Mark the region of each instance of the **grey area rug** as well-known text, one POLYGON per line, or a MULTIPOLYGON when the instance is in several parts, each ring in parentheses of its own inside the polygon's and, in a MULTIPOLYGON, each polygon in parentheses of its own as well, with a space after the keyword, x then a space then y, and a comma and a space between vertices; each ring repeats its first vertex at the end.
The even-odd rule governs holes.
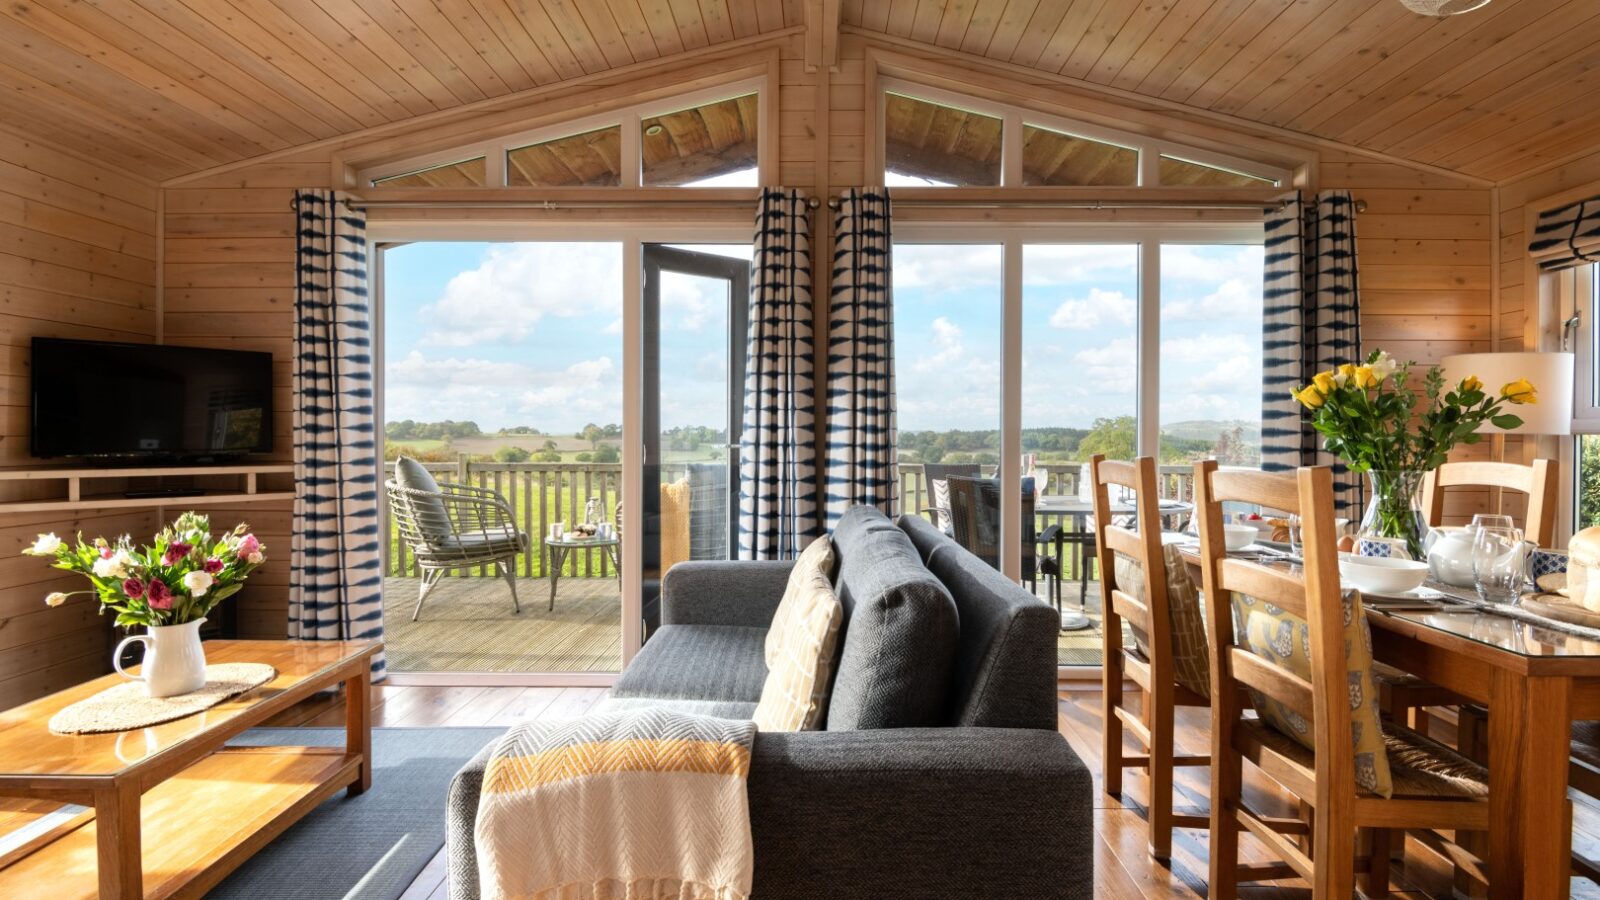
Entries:
MULTIPOLYGON (((505 730, 501 728, 381 728, 373 732, 374 786, 361 796, 347 799, 343 791, 330 798, 240 867, 206 896, 255 900, 396 900, 444 844, 446 795, 451 777, 488 742, 505 730)), ((230 743, 238 745, 344 746, 343 728, 268 728, 248 730, 230 743)))

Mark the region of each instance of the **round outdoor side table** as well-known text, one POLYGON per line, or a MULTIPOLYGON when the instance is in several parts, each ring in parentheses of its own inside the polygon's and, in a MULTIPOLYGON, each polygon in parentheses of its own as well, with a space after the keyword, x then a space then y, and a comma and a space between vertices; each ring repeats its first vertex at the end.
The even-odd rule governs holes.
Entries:
POLYGON ((592 538, 568 540, 545 538, 545 544, 550 552, 550 566, 549 570, 550 590, 549 611, 553 611, 560 574, 566 560, 574 550, 605 548, 612 562, 619 585, 621 578, 621 568, 619 555, 620 537, 592 538))

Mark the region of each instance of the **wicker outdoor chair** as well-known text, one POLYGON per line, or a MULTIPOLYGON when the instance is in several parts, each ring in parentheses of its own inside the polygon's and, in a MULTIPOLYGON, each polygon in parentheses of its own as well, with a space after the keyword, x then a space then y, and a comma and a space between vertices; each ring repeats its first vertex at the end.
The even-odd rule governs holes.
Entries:
POLYGON ((517 528, 511 508, 503 496, 494 490, 466 485, 436 483, 421 465, 407 459, 412 464, 408 470, 397 465, 397 475, 409 484, 394 479, 385 483, 391 510, 402 539, 411 550, 421 573, 421 584, 413 621, 417 621, 425 598, 447 570, 494 564, 510 586, 514 612, 520 613, 515 578, 515 558, 530 547, 528 535, 517 528))

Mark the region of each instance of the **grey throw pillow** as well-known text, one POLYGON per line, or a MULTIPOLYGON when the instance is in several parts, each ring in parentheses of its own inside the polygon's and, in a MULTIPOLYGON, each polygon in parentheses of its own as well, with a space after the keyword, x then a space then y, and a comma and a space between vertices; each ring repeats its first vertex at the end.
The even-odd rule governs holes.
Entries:
POLYGON ((432 542, 451 537, 453 530, 444 503, 438 496, 441 492, 438 483, 421 463, 409 457, 401 456, 396 460, 395 481, 401 487, 416 491, 426 492, 436 496, 412 495, 411 500, 418 519, 418 526, 425 540, 432 542))
POLYGON ((827 716, 827 730, 850 730, 944 725, 960 626, 955 602, 942 583, 928 571, 908 537, 881 512, 870 506, 849 509, 834 532, 834 548, 839 561, 837 590, 846 610, 846 625, 827 716))

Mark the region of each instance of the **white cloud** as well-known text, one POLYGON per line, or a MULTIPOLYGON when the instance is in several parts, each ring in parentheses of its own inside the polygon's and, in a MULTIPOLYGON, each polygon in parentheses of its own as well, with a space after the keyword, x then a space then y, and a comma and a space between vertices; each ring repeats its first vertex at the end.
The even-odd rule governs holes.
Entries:
POLYGON ((1087 299, 1070 299, 1063 301, 1050 317, 1049 322, 1053 328, 1072 330, 1085 330, 1108 325, 1128 326, 1134 324, 1137 311, 1137 300, 1118 291, 1109 291, 1091 287, 1087 299))
POLYGON ((471 420, 487 430, 510 425, 531 424, 548 431, 570 430, 588 421, 609 422, 621 419, 621 388, 618 368, 610 357, 583 360, 561 369, 539 369, 527 364, 470 358, 432 359, 415 350, 401 359, 388 363, 385 370, 385 410, 388 420, 411 419, 420 421, 471 420))
POLYGON ((1136 387, 1138 363, 1135 338, 1130 337, 1116 338, 1109 343, 1080 350, 1072 356, 1073 382, 1081 386, 1083 390, 1099 393, 1124 393, 1133 391, 1136 387))
POLYGON ((960 326, 943 316, 931 321, 932 337, 923 355, 910 357, 906 341, 897 345, 904 363, 897 363, 897 416, 900 428, 908 430, 957 428, 974 429, 998 427, 1000 370, 997 356, 976 355, 968 351, 965 334, 960 326))
POLYGON ((1173 300, 1163 297, 1162 310, 1163 319, 1173 321, 1212 321, 1222 318, 1258 318, 1262 316, 1263 303, 1261 282, 1259 278, 1248 281, 1241 277, 1233 277, 1222 282, 1212 291, 1198 298, 1186 297, 1173 300))
POLYGON ((1094 245, 1088 244, 1027 244, 1023 251, 1023 277, 1025 286, 1039 286, 1065 284, 1078 285, 1085 281, 1102 280, 1108 277, 1132 278, 1137 276, 1138 262, 1137 245, 1117 244, 1094 245))
POLYGON ((1239 333, 1200 333, 1182 337, 1164 337, 1161 343, 1161 359, 1164 364, 1202 362, 1211 362, 1232 357, 1237 358, 1260 357, 1261 345, 1259 340, 1253 344, 1239 333))
POLYGON ((1264 251, 1260 244, 1212 245, 1163 244, 1161 252, 1162 279, 1198 282, 1211 285, 1219 284, 1231 278, 1240 277, 1242 273, 1260 273, 1263 267, 1264 251))
POLYGON ((1002 286, 1002 252, 1000 246, 993 244, 896 244, 893 249, 892 285, 896 291, 920 289, 931 294, 973 288, 993 291, 997 310, 1002 286))
POLYGON ((438 300, 422 308, 420 315, 427 328, 421 343, 442 346, 466 346, 489 342, 516 343, 528 337, 545 316, 570 317, 599 313, 615 316, 621 309, 621 252, 615 243, 562 243, 534 242, 491 245, 477 267, 452 276, 438 300))

